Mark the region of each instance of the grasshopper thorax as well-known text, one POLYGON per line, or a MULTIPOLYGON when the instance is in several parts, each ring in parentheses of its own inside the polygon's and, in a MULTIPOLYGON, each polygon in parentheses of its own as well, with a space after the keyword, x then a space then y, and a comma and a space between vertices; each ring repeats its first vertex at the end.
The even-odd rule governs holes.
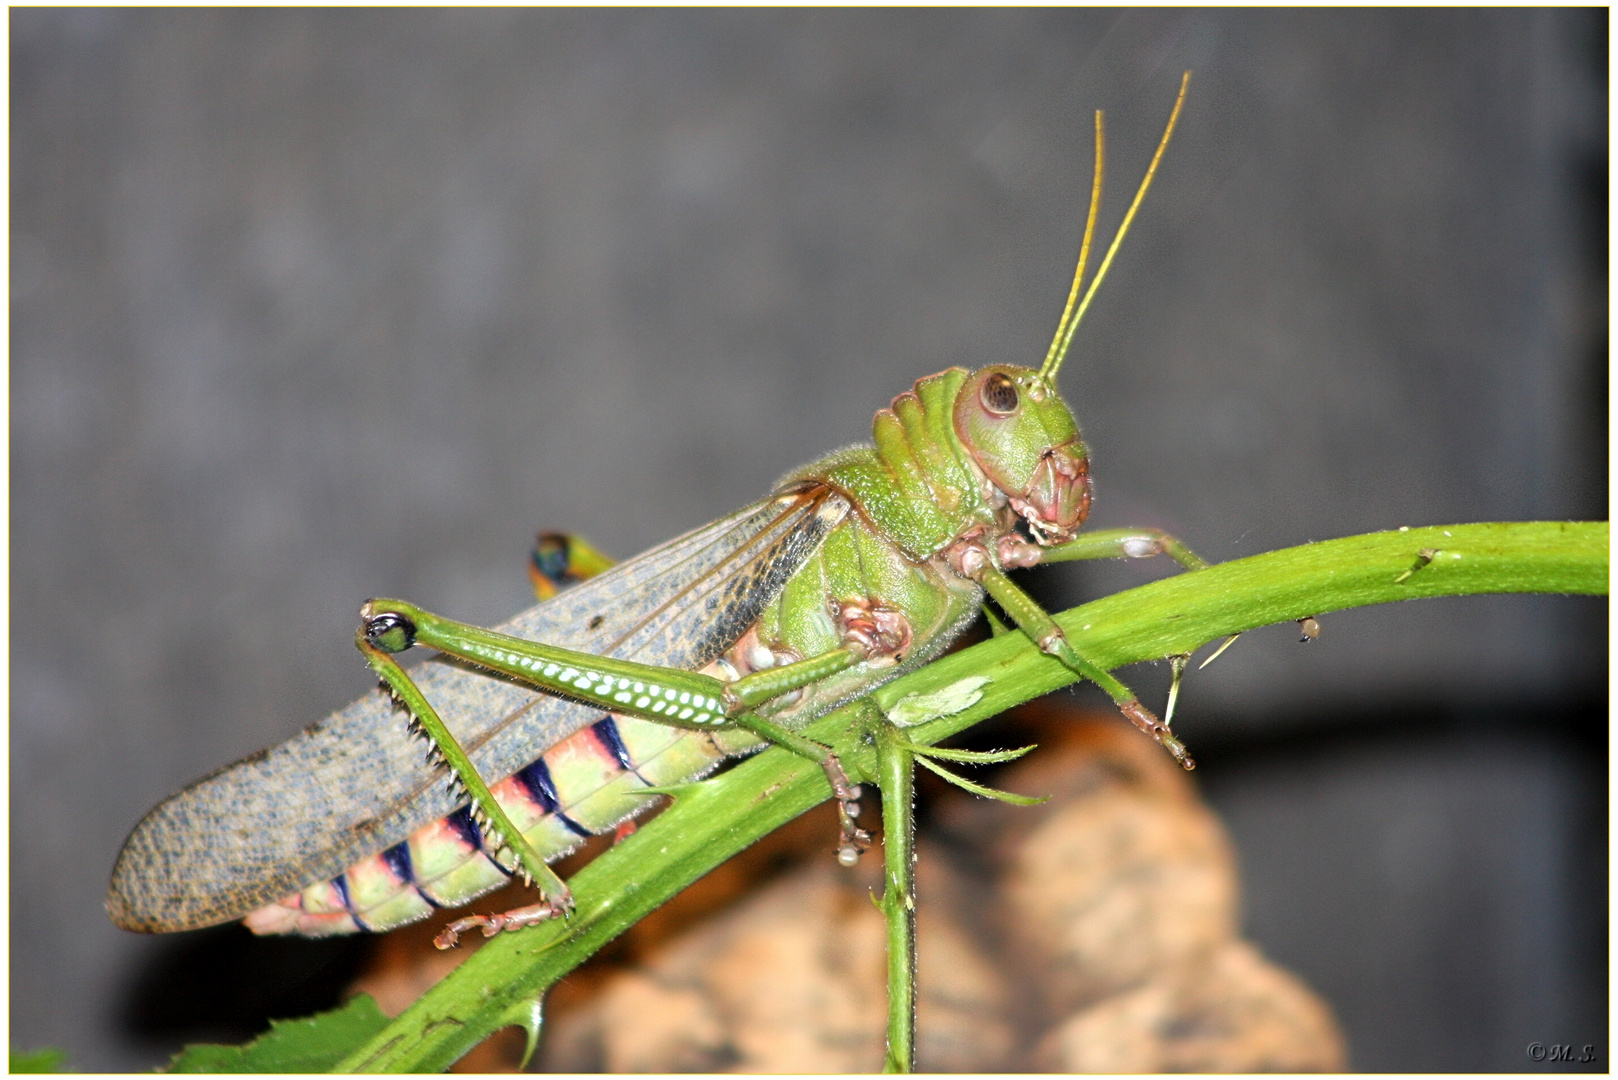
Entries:
POLYGON ((1091 500, 1087 454, 1075 419, 1050 382, 1034 369, 995 364, 969 374, 956 396, 952 417, 955 436, 991 485, 1003 497, 1037 542, 1043 545, 1069 540, 1085 519, 1091 500))

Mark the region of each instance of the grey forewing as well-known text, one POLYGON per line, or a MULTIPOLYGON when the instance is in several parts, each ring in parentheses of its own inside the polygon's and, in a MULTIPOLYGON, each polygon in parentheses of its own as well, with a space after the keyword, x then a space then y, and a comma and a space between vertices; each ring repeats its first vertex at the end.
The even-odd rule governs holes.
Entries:
MULTIPOLYGON (((225 767, 164 801, 137 825, 115 864, 107 905, 114 922, 129 929, 166 931, 230 921, 316 881, 334 877, 354 862, 404 840, 417 828, 463 804, 448 792, 444 774, 426 764, 423 744, 405 734, 406 719, 378 689, 284 743, 225 767)), ((510 634, 589 652, 684 668, 701 667, 725 650, 752 622, 849 509, 845 499, 820 486, 804 486, 775 496, 674 539, 515 617, 498 628, 510 634)), ((413 676, 487 779, 503 778, 526 766, 543 750, 599 718, 601 710, 564 701, 446 658, 436 657, 412 669, 413 676)))

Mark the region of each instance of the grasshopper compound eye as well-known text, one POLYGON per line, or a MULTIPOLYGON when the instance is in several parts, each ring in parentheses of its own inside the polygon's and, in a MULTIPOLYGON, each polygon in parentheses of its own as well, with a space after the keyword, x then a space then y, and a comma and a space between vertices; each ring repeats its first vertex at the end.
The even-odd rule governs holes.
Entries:
POLYGON ((402 616, 391 613, 384 613, 367 619, 365 626, 365 635, 370 644, 380 650, 391 654, 402 652, 410 648, 415 643, 416 631, 414 624, 402 616))
POLYGON ((1016 411, 1020 402, 1020 396, 1015 381, 1008 376, 997 372, 985 379, 980 390, 980 400, 987 411, 998 416, 1007 416, 1016 411))

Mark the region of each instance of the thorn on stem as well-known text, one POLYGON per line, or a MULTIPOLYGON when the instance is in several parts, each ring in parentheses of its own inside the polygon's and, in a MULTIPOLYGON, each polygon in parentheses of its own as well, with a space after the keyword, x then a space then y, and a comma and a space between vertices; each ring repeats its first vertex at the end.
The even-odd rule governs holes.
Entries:
POLYGON ((1170 688, 1164 714, 1163 723, 1165 730, 1171 725, 1177 702, 1184 670, 1190 658, 1190 653, 1170 657, 1172 675, 1170 688))
POLYGON ((1204 669, 1213 662, 1236 641, 1240 633, 1231 635, 1207 658, 1199 665, 1199 670, 1204 669))

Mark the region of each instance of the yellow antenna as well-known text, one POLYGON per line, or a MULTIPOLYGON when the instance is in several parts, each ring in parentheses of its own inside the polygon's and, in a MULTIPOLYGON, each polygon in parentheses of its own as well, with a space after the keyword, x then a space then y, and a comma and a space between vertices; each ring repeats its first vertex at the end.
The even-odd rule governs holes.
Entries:
POLYGON ((1092 240, 1102 183, 1103 137, 1103 117, 1099 110, 1096 115, 1096 161, 1090 209, 1074 281, 1056 333, 1039 374, 1042 380, 1053 385, 1058 371, 1066 356, 1078 325, 1106 274, 1154 177, 1178 120, 1188 88, 1191 72, 1185 71, 1178 96, 1163 136, 1133 201, 1128 209, 1108 250, 1099 266, 1095 277, 1075 310, 1074 303, 1078 295, 1092 240))
POLYGON ((1104 128, 1103 111, 1097 110, 1095 117, 1095 160, 1091 198, 1076 271, 1058 328, 1041 369, 1042 378, 1053 379, 1067 345, 1064 335, 1078 299, 1094 233, 1103 186, 1104 164, 1104 128))

